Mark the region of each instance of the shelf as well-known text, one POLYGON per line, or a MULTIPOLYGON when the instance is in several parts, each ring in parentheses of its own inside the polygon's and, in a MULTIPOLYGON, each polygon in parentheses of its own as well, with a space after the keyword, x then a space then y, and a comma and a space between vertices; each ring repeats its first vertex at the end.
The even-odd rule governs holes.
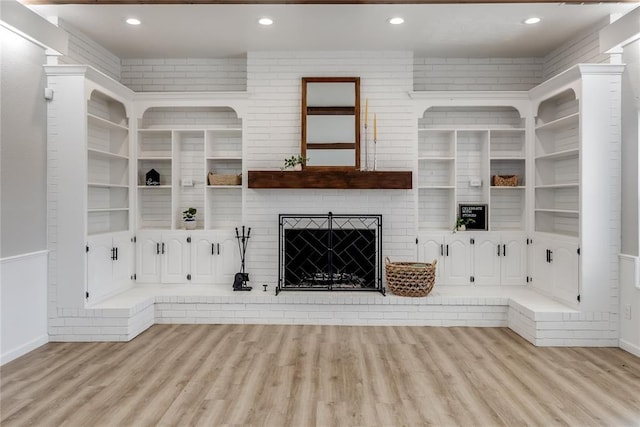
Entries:
POLYGON ((509 156, 491 156, 490 159, 492 161, 525 161, 526 159, 525 157, 519 156, 515 156, 511 157, 509 156))
POLYGON ((88 188, 89 187, 104 188, 121 188, 128 189, 129 187, 128 185, 118 184, 100 183, 94 182, 91 182, 87 183, 88 188))
POLYGON ((537 208, 533 210, 536 212, 543 212, 555 214, 570 215, 574 216, 572 215, 578 216, 580 211, 576 210, 572 210, 556 209, 547 209, 537 208))
POLYGON ((536 131, 541 130, 547 131, 548 130, 555 130, 563 128, 568 128, 575 125, 576 127, 579 123, 579 113, 574 113, 554 120, 536 127, 536 131))
POLYGON ((535 157, 535 160, 558 160, 572 158, 578 158, 580 150, 576 148, 577 149, 572 149, 560 151, 535 157))
POLYGON ((138 160, 153 161, 171 161, 173 157, 169 156, 140 156, 136 159, 138 160))
POLYGON ((100 157, 113 159, 124 160, 130 159, 126 156, 105 151, 89 148, 87 151, 90 156, 100 157))
POLYGON ((127 211, 130 209, 128 208, 99 208, 97 209, 88 209, 87 212, 90 213, 95 213, 114 212, 127 211))
POLYGON ((240 161, 243 159, 241 155, 230 155, 228 156, 222 155, 218 156, 208 156, 207 155, 206 160, 235 160, 240 161))
POLYGON ((314 189, 412 189, 412 171, 368 171, 344 170, 292 171, 248 171, 248 188, 297 189, 309 188, 314 189))
POLYGON ((171 189, 172 187, 172 185, 138 185, 138 188, 141 189, 171 189))
POLYGON ((208 185, 205 187, 212 189, 217 189, 215 188, 224 189, 242 189, 242 185, 241 184, 239 185, 208 185))
POLYGON ((580 184, 576 183, 562 183, 560 184, 536 185, 534 188, 537 189, 552 189, 571 188, 578 188, 580 184))
POLYGON ((491 133, 497 133, 514 134, 518 134, 526 132, 526 128, 493 128, 489 129, 491 133))
POLYGON ((491 189, 502 190, 521 190, 526 189, 526 186, 490 186, 491 189))
POLYGON ((87 114, 88 119, 88 123, 97 127, 116 130, 127 131, 129 130, 127 126, 119 124, 91 114, 87 114))

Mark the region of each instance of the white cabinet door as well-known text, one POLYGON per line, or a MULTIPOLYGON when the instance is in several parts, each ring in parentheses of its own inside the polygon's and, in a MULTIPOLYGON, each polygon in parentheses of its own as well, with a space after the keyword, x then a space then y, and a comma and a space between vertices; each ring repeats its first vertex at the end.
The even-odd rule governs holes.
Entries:
POLYGON ((501 275, 502 248, 499 236, 492 234, 482 234, 474 237, 473 254, 474 270, 473 268, 474 283, 478 285, 500 285, 501 275))
POLYGON ((443 275, 444 273, 443 282, 448 284, 461 285, 470 284, 470 280, 472 268, 472 254, 470 242, 470 237, 463 232, 459 232, 445 238, 445 245, 444 249, 445 257, 443 275))
POLYGON ((161 283, 161 244, 162 237, 160 232, 150 232, 146 231, 139 233, 136 237, 136 258, 137 262, 136 281, 142 283, 161 283))
POLYGON ((87 260, 87 272, 88 276, 87 285, 87 291, 89 294, 89 302, 94 301, 104 295, 108 294, 112 286, 112 273, 113 253, 112 236, 109 234, 100 236, 93 236, 88 239, 88 244, 89 248, 87 260))
POLYGON ((548 294, 552 294, 553 287, 551 265, 548 261, 549 257, 548 252, 550 250, 551 246, 549 241, 543 240, 538 238, 534 238, 533 251, 533 255, 532 259, 533 263, 532 269, 533 273, 533 280, 532 284, 534 288, 538 289, 548 294))
POLYGON ((418 255, 417 259, 421 262, 430 263, 437 259, 436 270, 436 278, 440 277, 444 268, 443 258, 444 250, 444 235, 435 235, 425 234, 418 237, 418 255))
POLYGON ((553 291, 553 295, 560 299, 572 304, 576 303, 577 297, 579 293, 579 256, 577 252, 578 245, 572 243, 556 242, 552 252, 552 261, 553 283, 554 287, 553 291))
POLYGON ((191 237, 191 266, 190 270, 192 283, 214 283, 216 274, 216 264, 218 248, 215 241, 215 234, 211 233, 194 233, 191 237))
POLYGON ((219 284, 228 284, 230 287, 233 283, 234 277, 236 273, 240 272, 241 266, 241 262, 238 243, 233 233, 229 232, 216 232, 216 269, 215 282, 219 284))
POLYGON ((513 235, 503 234, 501 237, 501 250, 502 250, 500 271, 501 281, 501 285, 521 285, 525 283, 526 270, 527 252, 526 238, 523 234, 513 235))
POLYGON ((188 281, 187 276, 189 274, 190 262, 190 246, 187 240, 189 236, 186 233, 178 231, 179 232, 167 232, 162 234, 161 253, 162 262, 161 263, 161 279, 163 283, 184 283, 188 281))
POLYGON ((134 256, 133 249, 133 245, 130 233, 125 233, 123 234, 117 234, 113 236, 113 246, 116 250, 116 259, 112 262, 113 272, 113 278, 112 278, 115 288, 120 288, 130 283, 132 275, 133 260, 134 256))

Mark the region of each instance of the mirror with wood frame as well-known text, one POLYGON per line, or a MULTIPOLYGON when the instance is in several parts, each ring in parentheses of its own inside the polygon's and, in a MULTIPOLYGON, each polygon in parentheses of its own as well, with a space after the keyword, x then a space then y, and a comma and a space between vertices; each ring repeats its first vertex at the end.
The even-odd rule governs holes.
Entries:
POLYGON ((301 154, 306 160, 304 167, 308 169, 329 169, 360 170, 360 116, 359 112, 360 96, 360 77, 304 77, 302 81, 302 131, 301 154))

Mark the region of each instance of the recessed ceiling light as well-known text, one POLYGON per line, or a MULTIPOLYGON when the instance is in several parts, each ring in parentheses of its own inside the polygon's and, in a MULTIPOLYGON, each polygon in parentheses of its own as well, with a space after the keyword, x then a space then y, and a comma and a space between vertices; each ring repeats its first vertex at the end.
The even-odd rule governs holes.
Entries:
POLYGON ((541 18, 537 17, 532 17, 523 21, 523 23, 528 25, 535 24, 539 23, 541 20, 541 18))
POLYGON ((404 23, 404 19, 400 17, 393 17, 388 20, 389 23, 393 25, 398 25, 404 23))
POLYGON ((258 23, 265 26, 268 26, 273 24, 273 20, 265 17, 266 18, 263 18, 259 19, 258 23))
POLYGON ((130 25, 134 25, 134 26, 142 24, 140 23, 142 22, 138 19, 134 18, 128 18, 127 20, 126 18, 126 23, 130 25))

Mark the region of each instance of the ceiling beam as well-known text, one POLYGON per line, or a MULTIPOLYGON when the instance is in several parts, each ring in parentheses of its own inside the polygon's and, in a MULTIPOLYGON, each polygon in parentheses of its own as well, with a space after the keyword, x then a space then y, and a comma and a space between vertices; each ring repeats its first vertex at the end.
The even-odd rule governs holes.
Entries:
POLYGON ((66 4, 89 5, 118 5, 141 4, 170 5, 209 4, 240 5, 241 4, 481 4, 492 3, 496 4, 505 3, 560 3, 583 4, 612 3, 630 3, 637 2, 637 0, 593 0, 560 2, 556 0, 439 0, 23 0, 23 4, 38 5, 61 5, 66 4))

